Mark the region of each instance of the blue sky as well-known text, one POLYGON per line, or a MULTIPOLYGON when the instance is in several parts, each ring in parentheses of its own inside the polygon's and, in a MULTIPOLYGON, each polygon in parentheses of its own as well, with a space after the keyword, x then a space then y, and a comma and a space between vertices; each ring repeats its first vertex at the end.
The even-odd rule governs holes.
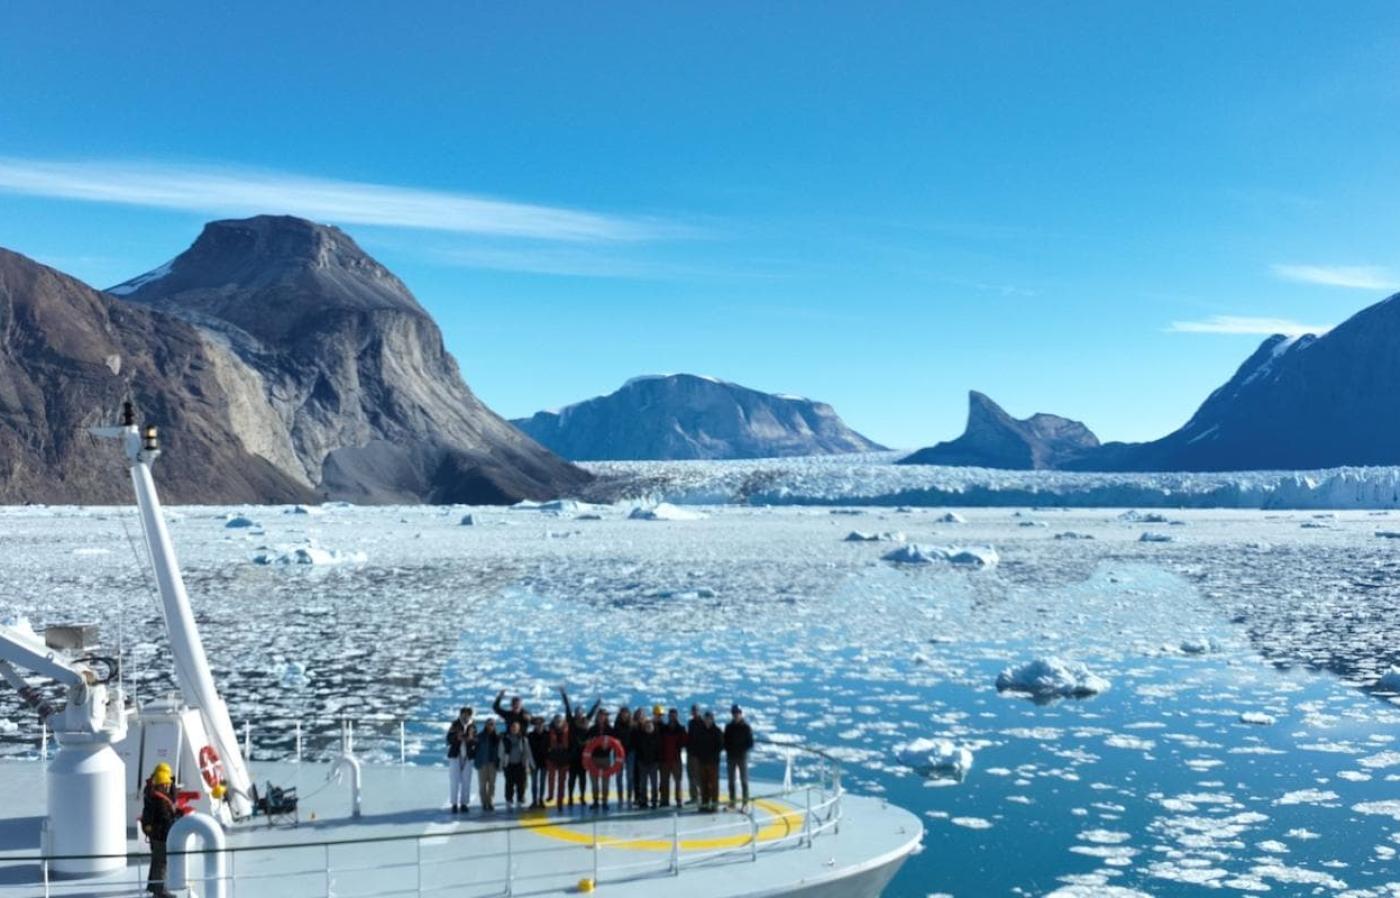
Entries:
POLYGON ((262 211, 296 213, 339 224, 406 281, 440 323, 470 385, 494 408, 512 417, 610 391, 635 374, 684 370, 830 401, 853 426, 890 445, 921 446, 960 431, 968 388, 984 390, 1018 416, 1045 410, 1083 419, 1105 439, 1148 439, 1178 427, 1269 330, 1331 325, 1400 287, 1400 62, 1400 9, 1392 3, 779 3, 55 4, 20 1, 0 10, 0 243, 105 287, 156 266, 187 246, 205 220, 262 211))

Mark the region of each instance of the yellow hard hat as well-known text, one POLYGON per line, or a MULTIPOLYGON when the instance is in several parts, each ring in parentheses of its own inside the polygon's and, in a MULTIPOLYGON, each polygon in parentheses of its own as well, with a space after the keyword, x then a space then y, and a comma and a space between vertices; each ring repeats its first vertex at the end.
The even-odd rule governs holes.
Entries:
POLYGON ((156 765, 151 778, 152 782, 157 785, 162 786, 170 785, 173 781, 173 773, 169 765, 163 762, 156 765))
POLYGON ((664 707, 660 704, 655 704, 653 707, 653 712, 654 716, 662 716, 664 713, 664 707))
POLYGON ((154 773, 173 774, 172 768, 170 766, 167 762, 158 762, 154 768, 154 773))

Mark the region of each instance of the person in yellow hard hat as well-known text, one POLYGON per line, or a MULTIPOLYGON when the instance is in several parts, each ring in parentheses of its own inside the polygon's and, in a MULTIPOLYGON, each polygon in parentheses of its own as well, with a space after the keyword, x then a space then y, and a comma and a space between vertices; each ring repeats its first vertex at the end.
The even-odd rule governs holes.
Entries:
POLYGON ((142 830, 149 840, 151 851, 151 857, 147 890, 158 898, 173 898, 173 894, 165 888, 167 865, 167 839, 170 829, 181 814, 176 804, 175 786, 172 768, 166 762, 159 762, 145 784, 143 807, 140 822, 142 830))

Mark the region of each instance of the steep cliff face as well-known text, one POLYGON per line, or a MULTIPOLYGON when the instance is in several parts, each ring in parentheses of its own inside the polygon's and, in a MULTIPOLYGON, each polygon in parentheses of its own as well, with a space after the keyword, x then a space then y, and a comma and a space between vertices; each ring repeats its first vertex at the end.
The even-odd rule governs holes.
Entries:
POLYGON ((68 276, 18 254, 0 249, 0 503, 130 503, 130 485, 118 452, 111 444, 97 443, 87 434, 88 427, 114 424, 124 400, 134 400, 143 422, 160 425, 167 452, 156 467, 163 494, 171 502, 299 502, 312 498, 306 485, 247 447, 239 421, 248 414, 219 373, 243 368, 237 359, 189 325, 141 308, 126 306, 68 276))
POLYGON ((1086 470, 1165 470, 1202 471, 1321 468, 1348 465, 1400 465, 1400 293, 1365 309, 1323 335, 1269 336, 1227 382, 1211 394, 1183 427, 1159 440, 1141 444, 1107 444, 1099 452, 1076 460, 1071 467, 1086 470))
POLYGON ((227 348, 247 369, 222 372, 229 390, 242 397, 248 444, 291 477, 329 497, 362 502, 508 502, 556 497, 585 483, 589 475, 541 448, 486 407, 467 387, 436 326, 402 282, 336 228, 286 216, 261 216, 248 219, 211 222, 189 249, 162 267, 109 290, 127 301, 181 317, 227 348))
POLYGON ((883 448, 846 426, 829 405, 799 397, 770 394, 707 377, 679 374, 635 378, 614 393, 512 422, 536 440, 563 456, 574 460, 711 459, 782 457, 871 451, 883 448))
POLYGON ((1026 419, 1015 419, 984 394, 972 390, 969 395, 968 421, 964 433, 956 439, 920 450, 903 459, 900 463, 1016 469, 1049 469, 1063 466, 1071 460, 1097 448, 1100 442, 1089 429, 1080 422, 1050 414, 1038 413, 1026 419))

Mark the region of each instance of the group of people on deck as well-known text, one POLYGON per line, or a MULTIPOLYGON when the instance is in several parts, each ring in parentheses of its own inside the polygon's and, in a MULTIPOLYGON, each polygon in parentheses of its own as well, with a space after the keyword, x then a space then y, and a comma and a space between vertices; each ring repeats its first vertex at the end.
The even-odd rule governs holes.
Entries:
POLYGON ((692 704, 689 719, 682 723, 678 709, 620 707, 611 717, 598 700, 587 710, 572 705, 564 688, 560 690, 564 711, 549 718, 529 712, 518 695, 505 704, 505 689, 494 698, 493 715, 479 722, 472 707, 462 707, 446 735, 452 813, 467 813, 471 807, 473 778, 477 781, 481 811, 494 812, 498 772, 504 775, 506 808, 544 809, 551 803, 560 810, 577 805, 608 811, 615 781, 618 806, 642 809, 693 804, 704 814, 720 810, 719 773, 721 758, 727 759, 730 809, 740 798, 746 810, 749 802, 748 758, 754 744, 753 732, 737 703, 730 708, 730 719, 721 730, 712 712, 692 704))

